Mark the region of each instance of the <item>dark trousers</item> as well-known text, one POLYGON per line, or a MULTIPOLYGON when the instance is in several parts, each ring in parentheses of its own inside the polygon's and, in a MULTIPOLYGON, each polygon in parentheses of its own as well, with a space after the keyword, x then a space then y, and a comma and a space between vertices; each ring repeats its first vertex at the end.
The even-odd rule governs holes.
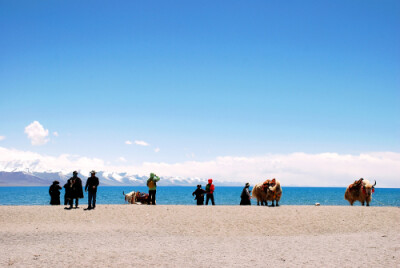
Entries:
POLYGON ((214 201, 214 197, 213 194, 206 194, 206 204, 207 206, 210 199, 211 199, 212 206, 213 205, 215 205, 214 201))
POLYGON ((97 192, 93 192, 89 191, 88 194, 88 207, 91 208, 95 208, 96 202, 96 196, 97 192))
MULTIPOLYGON (((75 205, 77 208, 79 204, 79 199, 77 198, 75 198, 75 205)), ((69 203, 70 207, 73 207, 73 201, 74 199, 69 199, 69 203)))
POLYGON ((149 204, 155 205, 156 203, 156 190, 149 190, 149 204))

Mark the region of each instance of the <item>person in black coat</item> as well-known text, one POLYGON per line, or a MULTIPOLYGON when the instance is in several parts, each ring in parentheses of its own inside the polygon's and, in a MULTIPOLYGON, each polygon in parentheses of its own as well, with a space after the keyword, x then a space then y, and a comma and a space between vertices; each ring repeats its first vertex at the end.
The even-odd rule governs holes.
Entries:
MULTIPOLYGON (((66 184, 63 186, 65 190, 64 199, 64 204, 65 206, 69 204, 70 202, 71 197, 72 199, 72 188, 70 184, 70 180, 68 180, 66 184)), ((67 207, 65 207, 65 209, 70 209, 67 207)))
POLYGON ((88 191, 88 208, 84 209, 87 210, 95 209, 96 203, 97 188, 99 184, 99 179, 95 176, 96 172, 95 171, 91 171, 91 177, 88 178, 86 184, 85 188, 85 192, 88 191))
POLYGON ((68 201, 68 202, 70 206, 68 209, 72 209, 73 207, 73 201, 75 198, 75 208, 78 208, 79 204, 79 199, 84 197, 83 194, 82 184, 82 180, 77 176, 78 172, 74 170, 73 174, 73 178, 72 176, 68 181, 66 185, 66 193, 68 201))
POLYGON ((52 185, 51 185, 49 189, 49 193, 51 198, 50 203, 52 205, 60 205, 60 190, 63 189, 59 186, 59 182, 58 181, 54 181, 52 185))
POLYGON ((204 195, 206 192, 205 190, 201 188, 201 185, 197 185, 197 189, 192 193, 192 196, 195 196, 195 200, 197 200, 197 205, 204 205, 204 195))
POLYGON ((241 196, 241 200, 240 205, 251 205, 251 196, 249 190, 250 184, 248 183, 247 182, 244 188, 243 188, 241 196))

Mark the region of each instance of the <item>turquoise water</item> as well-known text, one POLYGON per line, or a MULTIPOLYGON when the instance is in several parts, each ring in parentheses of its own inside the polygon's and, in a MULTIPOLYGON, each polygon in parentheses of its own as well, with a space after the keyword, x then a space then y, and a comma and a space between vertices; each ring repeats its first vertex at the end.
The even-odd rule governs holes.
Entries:
MULTIPOLYGON (((283 192, 280 205, 313 205, 318 202, 322 205, 349 205, 344 198, 345 188, 321 187, 283 187, 283 192)), ((0 187, 0 205, 48 205, 50 200, 48 192, 48 187, 0 187)), ((187 187, 159 186, 157 189, 157 204, 170 205, 195 205, 195 201, 192 193, 196 187, 187 187)), ((133 190, 143 192, 148 192, 147 187, 143 186, 122 186, 109 187, 103 186, 98 189, 97 204, 125 204, 123 192, 127 193, 133 190)), ((377 188, 373 195, 372 206, 395 206, 400 207, 400 188, 377 188)), ((214 195, 216 205, 239 205, 242 187, 216 187, 214 195)), ((85 192, 85 198, 80 200, 81 207, 85 206, 87 201, 87 195, 85 192)), ((64 192, 63 190, 60 198, 63 205, 64 192)), ((252 199, 252 204, 256 206, 256 201, 252 199)), ((361 205, 358 201, 355 205, 361 205)))

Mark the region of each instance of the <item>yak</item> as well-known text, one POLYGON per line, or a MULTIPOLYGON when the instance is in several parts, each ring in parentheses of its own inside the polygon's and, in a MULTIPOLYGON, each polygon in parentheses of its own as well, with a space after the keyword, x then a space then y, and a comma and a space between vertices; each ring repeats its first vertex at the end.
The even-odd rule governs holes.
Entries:
POLYGON ((263 206, 265 202, 265 205, 268 205, 267 200, 267 195, 266 191, 264 191, 263 183, 259 183, 255 185, 252 190, 252 198, 256 198, 257 200, 257 205, 260 205, 261 202, 261 206, 263 206))
POLYGON ((257 199, 257 205, 262 205, 265 203, 268 207, 268 201, 272 201, 271 207, 275 207, 275 200, 276 202, 276 206, 279 206, 279 202, 282 194, 282 190, 280 184, 280 182, 274 178, 275 179, 269 180, 267 180, 263 183, 259 183, 254 186, 252 192, 252 197, 257 199))
POLYGON ((361 178, 360 180, 356 181, 348 186, 345 192, 344 198, 351 204, 349 205, 353 205, 355 201, 360 201, 363 207, 364 205, 369 206, 370 203, 372 199, 372 193, 373 193, 375 189, 374 188, 376 184, 376 180, 373 186, 368 180, 361 178))
POLYGON ((125 201, 126 201, 131 204, 135 204, 136 202, 136 193, 137 192, 133 191, 129 193, 125 194, 123 190, 123 194, 125 197, 125 201))
POLYGON ((126 201, 131 204, 149 204, 149 194, 148 194, 141 192, 137 192, 133 191, 129 193, 125 194, 123 190, 123 194, 125 197, 125 201, 126 201))
POLYGON ((268 185, 267 192, 267 201, 272 201, 272 205, 270 206, 274 207, 275 206, 274 201, 276 201, 276 206, 279 206, 279 202, 282 194, 282 189, 280 185, 280 182, 274 178, 272 180, 264 182, 264 188, 266 184, 267 187, 268 185))

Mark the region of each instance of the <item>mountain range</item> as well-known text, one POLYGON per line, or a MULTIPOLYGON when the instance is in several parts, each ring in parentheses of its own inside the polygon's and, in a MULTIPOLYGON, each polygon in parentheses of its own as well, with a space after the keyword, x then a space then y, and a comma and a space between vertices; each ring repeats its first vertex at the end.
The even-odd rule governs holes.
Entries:
MULTIPOLYGON (((0 186, 50 186, 54 180, 59 181, 61 186, 65 184, 68 179, 72 177, 72 173, 52 172, 30 172, 18 171, 10 172, 0 171, 0 186)), ((99 179, 102 186, 146 186, 146 184, 148 177, 144 176, 134 175, 126 173, 112 173, 100 171, 95 174, 99 179)), ((198 184, 207 185, 207 179, 195 178, 169 177, 160 177, 160 181, 156 184, 160 186, 194 186, 198 184)), ((225 181, 225 182, 217 184, 223 186, 233 186, 234 184, 225 181)), ((86 181, 87 177, 80 174, 78 174, 84 184, 86 181)))

